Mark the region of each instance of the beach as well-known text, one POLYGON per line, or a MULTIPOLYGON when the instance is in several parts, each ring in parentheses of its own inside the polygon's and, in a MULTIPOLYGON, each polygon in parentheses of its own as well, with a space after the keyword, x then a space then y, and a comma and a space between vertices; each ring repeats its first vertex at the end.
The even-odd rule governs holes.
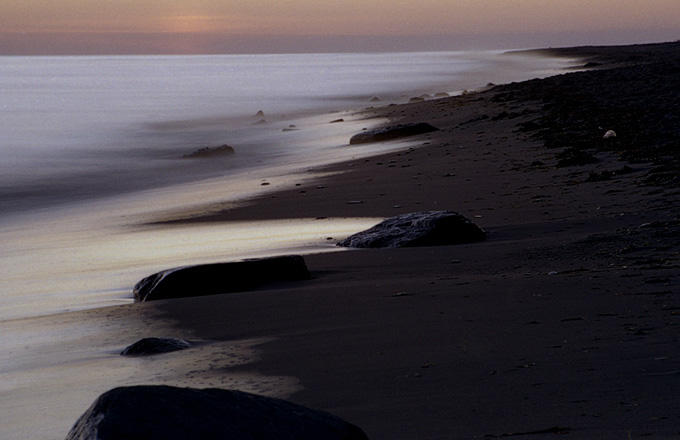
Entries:
MULTIPOLYGON (((370 439, 409 439, 540 438, 557 434, 574 439, 671 439, 680 436, 680 415, 676 408, 680 388, 678 266, 680 222, 677 218, 680 114, 677 102, 680 43, 644 46, 550 49, 550 55, 582 60, 572 71, 548 78, 494 86, 461 95, 395 105, 384 103, 353 114, 352 124, 428 122, 440 130, 394 142, 385 154, 358 154, 355 158, 311 169, 311 176, 229 206, 156 213, 144 228, 206 228, 258 222, 303 220, 319 231, 334 221, 348 219, 366 226, 399 214, 422 211, 451 210, 464 214, 489 233, 483 242, 450 246, 392 249, 357 249, 305 254, 312 280, 288 283, 248 292, 123 305, 32 319, 16 325, 64 326, 63 333, 83 332, 76 344, 50 350, 82 350, 77 377, 65 373, 66 383, 92 384, 76 396, 86 402, 77 417, 108 383, 235 388, 277 397, 330 412, 362 428, 370 439), (174 336, 201 342, 196 348, 132 361, 120 360, 118 351, 141 336, 174 336), (604 138, 611 129, 617 136, 604 138)), ((74 421, 72 408, 56 410, 62 385, 37 383, 54 390, 41 396, 29 374, 25 388, 36 393, 25 405, 44 398, 43 423, 54 423, 58 439, 74 421)), ((333 233, 324 238, 328 249, 344 237, 333 233)), ((25 407, 15 404, 3 424, 25 407)))

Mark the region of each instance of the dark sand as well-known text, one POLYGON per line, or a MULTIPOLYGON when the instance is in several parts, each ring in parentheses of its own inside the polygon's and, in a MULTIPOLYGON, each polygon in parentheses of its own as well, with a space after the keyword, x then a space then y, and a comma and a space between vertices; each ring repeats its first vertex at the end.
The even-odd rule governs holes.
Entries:
POLYGON ((254 292, 162 302, 155 306, 202 338, 226 340, 270 338, 258 362, 224 370, 224 375, 246 372, 297 377, 304 389, 289 396, 289 400, 329 411, 363 428, 371 440, 493 438, 511 434, 515 438, 541 438, 564 432, 563 439, 680 439, 680 311, 678 270, 680 243, 678 203, 680 43, 662 45, 554 50, 559 54, 582 57, 597 70, 496 87, 480 93, 366 111, 365 116, 386 115, 398 122, 428 122, 443 130, 423 137, 421 146, 365 160, 333 166, 328 170, 344 172, 311 185, 257 199, 247 206, 192 220, 186 223, 305 217, 387 217, 412 211, 450 209, 462 213, 490 232, 483 243, 444 247, 383 250, 353 250, 304 257, 315 279, 254 292), (593 153, 599 163, 557 168, 557 154, 571 146, 593 153), (620 136, 605 141, 601 137, 611 128, 620 136))

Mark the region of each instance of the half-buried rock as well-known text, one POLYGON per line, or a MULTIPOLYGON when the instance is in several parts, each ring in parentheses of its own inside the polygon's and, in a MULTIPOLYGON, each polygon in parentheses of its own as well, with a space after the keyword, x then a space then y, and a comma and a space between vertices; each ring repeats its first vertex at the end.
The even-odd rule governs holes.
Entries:
POLYGON ((438 131, 439 129, 427 123, 414 123, 412 124, 408 124, 392 126, 364 131, 351 137, 349 144, 352 145, 385 141, 438 131))
POLYGON ((144 338, 132 344, 124 349, 121 353, 122 356, 144 356, 165 353, 187 349, 191 347, 190 343, 181 339, 173 338, 166 338, 151 337, 147 338, 144 338))
POLYGON ((226 145, 215 147, 207 147, 199 149, 191 153, 184 156, 184 158, 212 158, 217 157, 230 156, 235 154, 235 151, 232 146, 226 145))
POLYGON ((255 288, 267 284, 311 279, 311 277, 303 258, 298 255, 285 256, 192 266, 169 269, 157 273, 145 278, 137 283, 134 288, 134 296, 137 301, 148 301, 249 291, 255 288))
POLYGON ((361 429, 331 414, 278 399, 232 390, 179 388, 166 386, 134 386, 113 389, 101 395, 73 426, 66 440, 126 440, 133 439, 156 440, 209 440, 223 439, 258 440, 367 440, 361 429))
POLYGON ((392 248, 430 246, 441 246, 477 242, 485 239, 486 233, 470 220, 462 215, 452 211, 427 211, 401 215, 388 219, 369 229, 353 235, 338 243, 338 246, 357 248, 392 248))

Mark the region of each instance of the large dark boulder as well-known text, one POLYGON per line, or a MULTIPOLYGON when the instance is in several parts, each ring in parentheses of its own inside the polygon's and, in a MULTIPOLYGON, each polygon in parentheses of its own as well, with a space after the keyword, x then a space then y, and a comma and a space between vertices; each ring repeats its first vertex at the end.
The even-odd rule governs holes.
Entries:
POLYGON ((219 389, 197 389, 162 386, 135 386, 116 388, 101 395, 77 421, 68 435, 67 440, 322 440, 366 440, 365 434, 358 428, 333 415, 278 399, 255 395, 243 392, 219 389))
POLYGON ((378 142, 396 139, 406 137, 438 131, 439 129, 427 123, 414 123, 412 124, 407 124, 387 127, 364 131, 351 137, 350 141, 350 145, 378 142))
POLYGON ((191 347, 191 343, 178 338, 169 338, 147 337, 149 338, 144 338, 126 347, 120 354, 124 356, 142 356, 151 355, 183 350, 191 347))
POLYGON ((192 266, 164 270, 145 278, 137 283, 134 288, 134 296, 137 301, 147 301, 240 292, 251 290, 259 286, 270 283, 304 280, 311 278, 303 257, 296 255, 285 256, 192 266))
POLYGON ((485 239, 486 233, 470 220, 462 215, 452 211, 427 211, 401 215, 388 219, 369 229, 353 235, 338 243, 339 246, 358 248, 390 248, 451 245, 481 241, 485 239))

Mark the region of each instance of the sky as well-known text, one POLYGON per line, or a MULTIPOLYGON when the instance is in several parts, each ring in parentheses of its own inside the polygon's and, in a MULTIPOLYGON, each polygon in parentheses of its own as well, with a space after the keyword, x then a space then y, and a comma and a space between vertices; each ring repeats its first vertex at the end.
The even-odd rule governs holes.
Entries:
POLYGON ((504 49, 591 44, 624 44, 680 40, 680 0, 2 0, 0 7, 0 54, 64 54, 237 53, 414 50, 504 49))

